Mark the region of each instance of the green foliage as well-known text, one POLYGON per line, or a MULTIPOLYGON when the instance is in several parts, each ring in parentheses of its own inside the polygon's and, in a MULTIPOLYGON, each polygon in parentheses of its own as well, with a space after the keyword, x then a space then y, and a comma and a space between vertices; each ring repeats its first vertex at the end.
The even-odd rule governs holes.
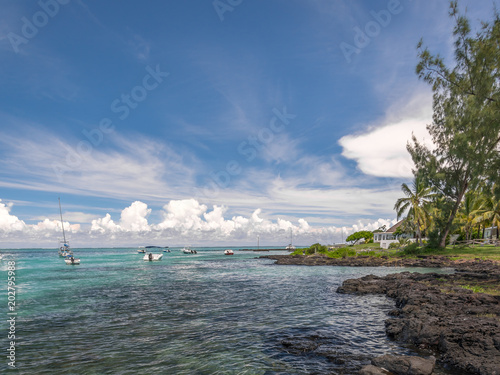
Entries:
POLYGON ((304 253, 307 249, 308 248, 297 248, 296 250, 289 254, 292 255, 303 255, 304 253))
POLYGON ((410 229, 414 229, 417 235, 417 239, 421 242, 422 234, 421 236, 422 231, 426 230, 430 223, 430 211, 431 203, 436 196, 436 194, 431 187, 428 186, 426 182, 422 177, 417 175, 413 182, 412 188, 408 187, 404 182, 401 187, 405 197, 398 199, 394 207, 397 213, 397 217, 398 219, 406 213, 406 217, 402 225, 396 229, 396 233, 400 234, 404 231, 409 231, 410 229))
POLYGON ((429 148, 415 138, 407 147, 416 167, 413 173, 441 194, 441 206, 434 211, 433 236, 437 236, 438 247, 444 248, 447 236, 452 233, 455 217, 466 193, 476 189, 483 181, 498 181, 498 171, 500 167, 500 155, 498 151, 500 128, 498 117, 500 109, 500 61, 498 57, 500 53, 500 17, 498 12, 493 12, 493 22, 483 22, 480 30, 473 36, 467 17, 459 14, 458 5, 454 0, 450 7, 450 16, 456 20, 453 35, 455 39, 455 66, 447 68, 442 57, 433 54, 420 42, 417 47, 419 60, 416 71, 419 78, 430 84, 434 93, 433 98, 433 122, 427 127, 433 141, 433 148, 429 148))
POLYGON ((341 258, 352 257, 357 255, 356 250, 353 249, 348 247, 342 247, 344 248, 336 249, 338 250, 328 252, 327 255, 332 258, 341 258))
POLYGON ((407 255, 416 255, 421 253, 423 249, 418 246, 418 243, 412 243, 404 247, 403 251, 402 249, 402 254, 407 255))
POLYGON ((399 247, 401 246, 399 242, 393 242, 389 244, 389 249, 401 248, 399 247))
MULTIPOLYGON (((320 243, 315 243, 305 250, 306 255, 311 255, 316 253, 320 253, 325 254, 328 252, 328 247, 324 245, 318 244, 320 243)), ((302 254, 303 249, 302 248, 300 254, 302 254)))
POLYGON ((364 239, 365 239, 366 242, 370 242, 370 239, 373 243, 373 232, 367 231, 360 231, 353 233, 346 238, 347 243, 348 242, 354 242, 355 245, 359 240, 364 239))

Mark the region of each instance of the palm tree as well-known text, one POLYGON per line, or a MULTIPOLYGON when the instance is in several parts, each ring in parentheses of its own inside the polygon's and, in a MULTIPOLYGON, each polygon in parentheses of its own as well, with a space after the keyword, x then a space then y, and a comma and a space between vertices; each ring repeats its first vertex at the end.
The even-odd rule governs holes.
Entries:
POLYGON ((406 219, 414 223, 415 225, 416 233, 420 246, 422 246, 422 238, 421 234, 422 230, 426 228, 430 221, 430 217, 429 210, 432 200, 436 195, 431 188, 426 185, 423 180, 417 176, 414 180, 412 186, 411 190, 406 183, 401 184, 401 188, 406 197, 398 199, 394 207, 397 213, 397 220, 406 213, 406 219))
MULTIPOLYGON (((483 197, 482 202, 480 207, 477 211, 478 215, 475 220, 477 222, 488 223, 492 226, 497 226, 496 236, 497 240, 499 239, 500 225, 500 200, 496 194, 495 196, 495 184, 491 190, 491 194, 488 194, 483 197)), ((493 232, 492 230, 491 236, 493 232)))
MULTIPOLYGON (((479 211, 481 208, 482 201, 482 197, 475 192, 470 192, 466 193, 464 200, 459 211, 459 217, 460 221, 463 225, 463 229, 466 236, 466 240, 471 240, 472 236, 472 228, 475 223, 478 223, 477 217, 479 216, 479 211)), ((479 227, 480 229, 480 222, 479 227)), ((478 231, 479 234, 479 228, 478 231)))

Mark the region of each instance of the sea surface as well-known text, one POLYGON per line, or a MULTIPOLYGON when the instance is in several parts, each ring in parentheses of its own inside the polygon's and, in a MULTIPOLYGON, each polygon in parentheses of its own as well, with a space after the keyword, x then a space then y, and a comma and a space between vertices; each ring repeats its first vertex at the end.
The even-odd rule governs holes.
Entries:
POLYGON ((79 266, 66 265, 55 249, 34 249, 2 250, 3 259, 0 263, 1 321, 0 342, 3 353, 0 360, 0 374, 313 374, 353 374, 361 364, 368 364, 371 356, 386 354, 415 354, 410 349, 387 339, 383 326, 389 310, 394 309, 394 302, 384 296, 355 296, 335 293, 343 280, 370 274, 380 275, 413 269, 336 267, 328 266, 275 266, 271 260, 257 259, 258 255, 287 253, 281 250, 262 253, 233 248, 235 255, 225 256, 222 248, 196 248, 198 254, 188 256, 175 247, 158 262, 145 262, 135 248, 91 249, 74 249, 75 255, 82 260, 79 266), (16 370, 8 366, 10 317, 7 302, 8 261, 15 261, 15 314, 16 370), (317 341, 326 354, 316 355, 286 347, 283 343, 292 338, 317 341))

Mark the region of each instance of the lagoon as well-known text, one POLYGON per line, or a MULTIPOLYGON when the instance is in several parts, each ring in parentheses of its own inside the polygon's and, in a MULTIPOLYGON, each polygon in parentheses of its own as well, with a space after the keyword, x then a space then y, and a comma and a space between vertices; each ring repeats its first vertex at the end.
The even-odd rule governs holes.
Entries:
MULTIPOLYGON (((410 354, 411 350, 386 338, 383 322, 395 304, 385 296, 356 296, 335 293, 345 279, 371 274, 381 275, 411 269, 379 267, 275 266, 272 260, 255 258, 262 254, 233 248, 235 256, 224 256, 224 248, 196 248, 198 254, 188 256, 175 247, 158 262, 145 262, 135 248, 91 249, 73 249, 82 262, 79 266, 66 265, 55 249, 2 250, 4 257, 0 264, 2 277, 1 292, 6 297, 7 283, 7 262, 14 260, 16 264, 16 358, 17 374, 239 374, 306 374, 315 373, 352 374, 357 367, 368 362, 370 357, 387 353, 410 354), (288 339, 318 337, 330 356, 312 356, 292 350, 283 344, 288 339)), ((2 319, 2 347, 8 347, 6 319, 2 319)), ((5 359, 0 362, 0 373, 6 373, 9 368, 5 359)), ((3 303, 3 316, 7 317, 7 304, 3 303)), ((284 254, 288 252, 275 250, 269 254, 284 254)))

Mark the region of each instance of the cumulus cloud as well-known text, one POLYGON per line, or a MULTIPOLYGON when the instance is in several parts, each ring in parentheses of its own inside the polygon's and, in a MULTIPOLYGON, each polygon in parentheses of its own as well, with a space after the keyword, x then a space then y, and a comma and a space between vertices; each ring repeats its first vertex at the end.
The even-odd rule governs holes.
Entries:
MULTIPOLYGON (((57 220, 51 220, 47 218, 42 221, 30 227, 37 232, 43 232, 47 234, 51 234, 55 232, 60 233, 62 232, 61 221, 57 220)), ((64 222, 64 229, 66 233, 75 233, 79 232, 81 228, 80 224, 70 224, 70 222, 64 222)))
POLYGON ((360 170, 365 174, 380 177, 389 177, 408 178, 412 176, 413 163, 409 154, 406 149, 406 144, 410 141, 413 133, 420 140, 430 146, 430 136, 425 126, 431 122, 432 113, 431 96, 422 94, 415 94, 404 106, 399 103, 388 110, 384 119, 374 124, 368 125, 363 133, 347 135, 341 138, 338 143, 343 147, 342 156, 356 161, 360 170))
MULTIPOLYGON (((58 239, 62 237, 62 232, 61 221, 45 218, 41 221, 35 224, 27 224, 14 215, 10 214, 13 203, 3 203, 0 199, 0 233, 2 245, 7 246, 17 246, 14 244, 22 244, 22 246, 29 246, 31 240, 37 247, 49 240, 56 247, 58 239)), ((64 228, 67 235, 81 233, 81 229, 80 224, 72 224, 69 222, 64 222, 64 228)))
POLYGON ((124 230, 139 231, 149 231, 150 229, 146 217, 151 213, 151 209, 148 209, 147 204, 139 201, 135 201, 128 207, 123 210, 121 214, 120 225, 124 230))
MULTIPOLYGON (((104 217, 92 220, 88 226, 64 222, 65 231, 74 246, 83 246, 93 243, 99 246, 130 246, 134 244, 142 244, 146 241, 174 244, 188 244, 200 246, 214 245, 226 243, 236 244, 253 243, 260 237, 261 244, 287 245, 292 233, 295 244, 306 245, 316 242, 328 243, 339 242, 352 232, 360 230, 374 230, 384 225, 389 228, 396 220, 380 219, 374 221, 360 220, 353 225, 340 227, 324 225, 320 226, 312 225, 304 218, 293 220, 280 217, 271 220, 262 209, 258 208, 245 215, 228 215, 228 207, 214 204, 211 208, 195 199, 185 199, 183 200, 172 200, 158 212, 162 217, 159 223, 149 223, 148 218, 153 210, 142 201, 135 201, 121 211, 119 218, 116 223, 108 212, 104 217)), ((10 240, 11 244, 26 242, 27 238, 36 242, 38 247, 42 244, 55 245, 61 236, 61 221, 46 218, 35 224, 27 224, 9 212, 13 205, 0 202, 0 230, 3 240, 10 240)))
POLYGON ((11 206, 12 208, 12 203, 3 204, 0 198, 0 231, 8 232, 17 231, 21 231, 25 229, 26 225, 23 221, 18 219, 18 217, 10 214, 11 206))
POLYGON ((113 233, 122 231, 127 232, 142 232, 151 230, 146 217, 151 213, 151 209, 149 209, 145 203, 139 201, 135 201, 128 207, 122 210, 120 221, 117 225, 112 219, 108 212, 103 218, 92 220, 91 225, 91 232, 95 232, 104 233, 109 232, 113 233))
POLYGON ((332 242, 336 235, 339 241, 341 234, 346 235, 359 230, 373 230, 385 225, 389 227, 396 221, 392 220, 380 219, 373 222, 361 220, 349 227, 337 227, 333 226, 313 227, 305 219, 300 218, 295 222, 278 217, 275 221, 268 219, 260 208, 256 209, 247 217, 239 215, 226 218, 228 207, 215 205, 211 208, 195 199, 185 199, 183 200, 172 200, 162 208, 162 221, 157 224, 148 224, 145 218, 151 211, 145 203, 137 201, 122 211, 120 223, 116 224, 108 213, 104 218, 93 220, 91 232, 97 232, 101 234, 115 234, 119 231, 123 234, 135 234, 146 231, 151 232, 148 238, 166 238, 195 243, 201 241, 205 243, 215 241, 253 240, 258 236, 270 240, 285 243, 288 239, 291 232, 294 238, 305 243, 322 239, 332 242), (140 223, 140 225, 124 225, 125 216, 135 224, 140 223))

